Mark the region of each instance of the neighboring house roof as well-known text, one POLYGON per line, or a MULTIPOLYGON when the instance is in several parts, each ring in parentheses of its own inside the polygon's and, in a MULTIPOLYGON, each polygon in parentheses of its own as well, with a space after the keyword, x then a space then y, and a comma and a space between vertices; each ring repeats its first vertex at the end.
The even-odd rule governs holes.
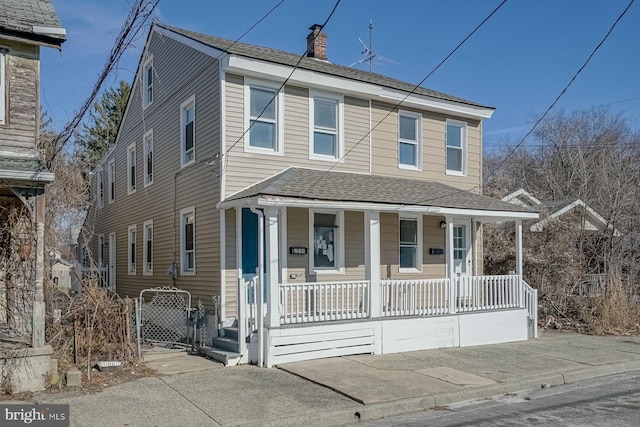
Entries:
POLYGON ((545 225, 550 222, 577 207, 582 207, 585 211, 587 215, 584 226, 588 230, 595 231, 607 227, 613 230, 616 237, 622 234, 610 224, 599 214, 592 208, 580 199, 575 199, 556 201, 548 201, 542 202, 533 196, 533 195, 522 188, 502 198, 501 200, 520 206, 529 206, 540 211, 544 211, 548 214, 547 217, 533 224, 530 228, 531 231, 538 232, 543 230, 545 225))
POLYGON ((59 48, 66 39, 66 31, 62 26, 57 16, 53 6, 50 0, 0 0, 0 37, 7 37, 17 39, 26 39, 40 44, 51 45, 59 48))
POLYGON ((156 24, 156 25, 230 54, 236 55, 283 65, 290 66, 325 74, 373 84, 380 86, 423 95, 443 100, 484 108, 493 109, 493 107, 486 106, 464 99, 422 87, 417 87, 413 84, 398 80, 378 74, 331 63, 326 61, 306 57, 300 60, 301 55, 294 54, 271 48, 247 44, 174 27, 164 24, 156 24))
POLYGON ((420 206, 427 207, 506 212, 512 214, 521 213, 530 218, 537 218, 537 214, 528 208, 515 205, 436 182, 353 173, 315 170, 292 167, 274 176, 245 189, 227 198, 223 204, 230 205, 235 201, 257 197, 286 198, 320 201, 364 203, 386 205, 420 206))

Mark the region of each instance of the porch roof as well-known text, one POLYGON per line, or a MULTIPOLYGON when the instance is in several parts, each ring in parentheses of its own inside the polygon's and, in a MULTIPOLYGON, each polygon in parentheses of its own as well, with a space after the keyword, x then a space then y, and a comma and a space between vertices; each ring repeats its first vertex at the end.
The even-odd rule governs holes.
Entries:
POLYGON ((538 218, 538 213, 528 208, 446 185, 439 182, 331 171, 324 171, 292 167, 272 177, 244 189, 230 196, 217 206, 224 208, 254 205, 261 206, 279 206, 320 207, 360 210, 399 211, 448 216, 458 215, 497 220, 538 218))

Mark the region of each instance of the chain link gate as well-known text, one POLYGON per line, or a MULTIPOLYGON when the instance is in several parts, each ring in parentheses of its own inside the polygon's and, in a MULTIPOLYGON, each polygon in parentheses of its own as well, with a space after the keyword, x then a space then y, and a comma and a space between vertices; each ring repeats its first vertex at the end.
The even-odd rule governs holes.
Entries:
POLYGON ((142 290, 137 301, 136 314, 136 320, 138 343, 138 353, 141 354, 141 343, 148 343, 166 345, 193 346, 194 336, 189 334, 190 318, 192 309, 191 304, 191 296, 189 292, 181 289, 166 286, 142 290))

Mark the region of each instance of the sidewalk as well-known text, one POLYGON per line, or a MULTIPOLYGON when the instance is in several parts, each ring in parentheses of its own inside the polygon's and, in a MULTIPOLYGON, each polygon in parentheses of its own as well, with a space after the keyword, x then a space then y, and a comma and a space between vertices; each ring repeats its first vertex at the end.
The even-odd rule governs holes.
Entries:
POLYGON ((212 361, 182 353, 159 357, 147 365, 158 370, 160 375, 108 388, 100 393, 71 397, 43 395, 35 399, 39 403, 70 403, 72 426, 233 426, 237 425, 310 426, 344 425, 360 419, 373 419, 442 406, 459 401, 563 384, 604 375, 640 370, 640 337, 600 337, 566 334, 546 334, 537 340, 489 346, 421 351, 381 356, 363 355, 286 364, 276 369, 260 369, 253 366, 224 367, 212 361))

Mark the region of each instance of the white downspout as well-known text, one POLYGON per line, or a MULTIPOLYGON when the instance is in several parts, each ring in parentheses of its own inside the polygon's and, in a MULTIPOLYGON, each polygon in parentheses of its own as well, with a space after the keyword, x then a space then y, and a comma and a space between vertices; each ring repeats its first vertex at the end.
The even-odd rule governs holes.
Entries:
POLYGON ((258 270, 257 274, 259 279, 258 284, 255 291, 256 315, 258 342, 258 367, 264 367, 264 349, 263 340, 264 328, 263 297, 264 275, 264 216, 263 212, 251 206, 250 211, 258 216, 258 270))

